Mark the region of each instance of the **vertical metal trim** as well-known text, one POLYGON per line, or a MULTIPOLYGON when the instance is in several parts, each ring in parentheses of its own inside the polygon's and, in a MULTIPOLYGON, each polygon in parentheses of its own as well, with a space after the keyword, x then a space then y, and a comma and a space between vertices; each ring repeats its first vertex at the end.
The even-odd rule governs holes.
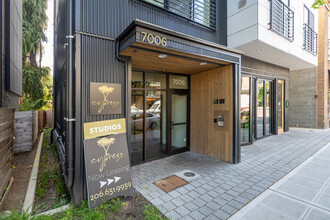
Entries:
POLYGON ((241 91, 240 86, 241 72, 241 68, 239 64, 232 64, 233 72, 233 123, 233 163, 236 164, 240 162, 241 162, 241 153, 240 134, 240 122, 241 120, 239 116, 239 112, 240 102, 239 95, 241 91))
POLYGON ((253 80, 252 76, 249 76, 249 84, 250 88, 249 95, 250 95, 249 100, 250 104, 249 111, 250 109, 249 118, 249 133, 250 131, 249 143, 252 144, 253 142, 253 111, 254 113, 253 108, 253 98, 252 96, 253 80))
POLYGON ((145 71, 143 71, 143 89, 144 87, 143 94, 143 161, 146 162, 146 92, 145 87, 146 89, 145 77, 146 79, 145 75, 145 71))
POLYGON ((5 88, 6 90, 10 90, 10 0, 5 0, 5 88))
POLYGON ((275 112, 274 117, 274 134, 277 135, 278 135, 278 107, 277 102, 278 98, 277 89, 278 83, 278 79, 275 79, 274 94, 275 94, 274 97, 274 108, 275 112))
POLYGON ((126 76, 126 88, 127 86, 126 93, 126 124, 127 132, 126 130, 127 135, 127 139, 129 154, 130 162, 132 161, 131 158, 131 152, 132 148, 131 143, 131 108, 130 110, 131 102, 131 96, 132 92, 131 87, 132 67, 132 62, 130 58, 128 62, 127 61, 126 76))
POLYGON ((263 80, 263 94, 264 92, 263 97, 263 136, 266 136, 266 82, 267 81, 263 80))

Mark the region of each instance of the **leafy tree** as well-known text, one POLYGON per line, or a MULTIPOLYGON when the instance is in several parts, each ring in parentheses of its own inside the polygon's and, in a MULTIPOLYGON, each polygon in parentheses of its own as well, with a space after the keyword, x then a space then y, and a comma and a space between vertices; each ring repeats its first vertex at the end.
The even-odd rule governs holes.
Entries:
POLYGON ((23 35, 23 61, 28 62, 33 66, 37 66, 36 54, 39 52, 41 54, 39 63, 41 63, 42 55, 42 42, 45 42, 47 40, 45 34, 47 27, 48 18, 46 14, 47 5, 48 1, 46 0, 23 0, 23 31, 22 29, 23 35))
POLYGON ((47 28, 47 24, 48 18, 46 12, 48 0, 23 0, 23 28, 22 32, 23 36, 23 49, 22 53, 23 71, 22 81, 23 85, 23 95, 20 99, 20 110, 36 110, 41 109, 46 110, 52 108, 52 78, 50 74, 50 68, 46 67, 41 67, 42 55, 42 43, 47 41, 45 33, 47 28), (39 66, 37 60, 37 54, 40 53, 39 66))
POLYGON ((317 9, 326 4, 330 4, 330 2, 327 0, 314 0, 316 1, 312 4, 312 8, 317 9))

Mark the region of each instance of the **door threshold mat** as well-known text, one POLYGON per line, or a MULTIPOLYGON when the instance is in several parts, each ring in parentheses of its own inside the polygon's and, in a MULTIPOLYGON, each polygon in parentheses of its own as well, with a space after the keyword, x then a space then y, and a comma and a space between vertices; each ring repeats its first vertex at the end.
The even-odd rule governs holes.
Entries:
POLYGON ((154 182, 155 185, 167 193, 172 191, 178 188, 188 184, 189 182, 175 175, 173 175, 168 177, 154 182))

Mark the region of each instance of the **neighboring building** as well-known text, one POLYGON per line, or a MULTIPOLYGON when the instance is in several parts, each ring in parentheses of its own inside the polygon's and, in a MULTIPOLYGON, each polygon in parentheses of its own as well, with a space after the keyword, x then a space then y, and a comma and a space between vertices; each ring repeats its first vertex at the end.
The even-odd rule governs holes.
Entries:
POLYGON ((310 8, 314 0, 295 1, 285 0, 250 0, 228 1, 228 46, 242 51, 242 82, 241 105, 241 142, 249 144, 255 140, 272 134, 276 134, 289 130, 289 126, 308 127, 316 127, 317 114, 316 109, 316 68, 318 63, 317 52, 318 11, 310 8))
POLYGON ((316 107, 317 115, 317 128, 329 128, 329 102, 330 98, 329 93, 329 62, 328 58, 329 54, 328 47, 329 49, 328 41, 329 43, 329 34, 328 36, 329 28, 329 9, 328 5, 319 8, 319 28, 318 33, 319 37, 318 46, 318 57, 317 78, 317 109, 316 107))
POLYGON ((0 107, 14 107, 17 112, 19 109, 19 98, 22 94, 22 0, 1 0, 0 7, 1 7, 0 12, 1 21, 0 26, 0 34, 1 38, 0 49, 1 53, 0 72, 0 107))

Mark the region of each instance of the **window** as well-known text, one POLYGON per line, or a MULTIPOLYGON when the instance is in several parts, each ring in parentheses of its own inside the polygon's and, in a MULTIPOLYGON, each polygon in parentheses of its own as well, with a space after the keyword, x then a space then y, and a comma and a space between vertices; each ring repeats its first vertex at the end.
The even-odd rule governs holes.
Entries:
POLYGON ((194 21, 198 23, 209 27, 215 29, 216 27, 216 0, 141 0, 165 9, 186 18, 194 21))
POLYGON ((270 17, 270 29, 286 38, 291 41, 293 41, 294 37, 294 14, 293 10, 290 9, 289 4, 289 0, 284 1, 278 0, 271 0, 270 5, 271 10, 270 17))
POLYGON ((286 6, 290 6, 290 0, 282 0, 282 1, 286 6))
POLYGON ((312 12, 305 6, 304 7, 303 20, 304 40, 304 44, 303 46, 305 50, 315 55, 317 54, 317 34, 314 30, 314 16, 312 12))
POLYGON ((304 7, 304 21, 303 19, 304 24, 307 24, 313 31, 314 29, 314 16, 312 12, 305 6, 304 7))

